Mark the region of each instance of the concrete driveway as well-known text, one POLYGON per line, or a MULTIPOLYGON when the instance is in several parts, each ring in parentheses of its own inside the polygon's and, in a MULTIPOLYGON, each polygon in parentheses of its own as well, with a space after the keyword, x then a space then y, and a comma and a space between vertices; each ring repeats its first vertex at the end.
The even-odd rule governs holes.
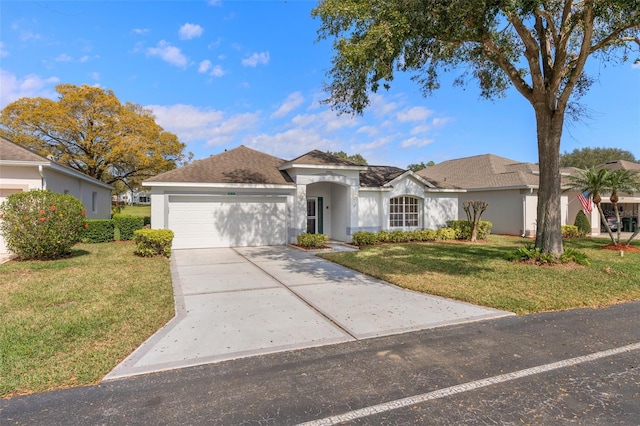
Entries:
POLYGON ((176 305, 176 316, 105 377, 106 380, 268 353, 351 341, 441 326, 501 317, 514 314, 405 290, 324 260, 311 253, 288 247, 265 247, 176 250, 172 252, 171 267, 176 305))

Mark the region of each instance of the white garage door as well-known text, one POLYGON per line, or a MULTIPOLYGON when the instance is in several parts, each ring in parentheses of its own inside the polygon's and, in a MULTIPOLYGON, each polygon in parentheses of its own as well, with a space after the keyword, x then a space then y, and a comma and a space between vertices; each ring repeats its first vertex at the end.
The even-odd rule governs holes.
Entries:
POLYGON ((226 197, 222 198, 206 197, 180 197, 172 196, 169 200, 168 227, 175 233, 172 248, 177 249, 246 246, 281 245, 286 244, 286 203, 284 198, 264 197, 226 197))

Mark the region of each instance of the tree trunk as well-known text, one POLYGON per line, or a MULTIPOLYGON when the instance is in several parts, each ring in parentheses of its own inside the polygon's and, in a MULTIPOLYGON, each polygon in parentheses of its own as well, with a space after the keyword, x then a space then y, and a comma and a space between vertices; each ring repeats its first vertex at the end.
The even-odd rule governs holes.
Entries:
POLYGON ((535 247, 540 248, 542 252, 560 256, 563 252, 563 246, 561 224, 561 182, 559 165, 560 159, 560 143, 562 134, 563 118, 563 113, 549 108, 545 102, 534 103, 536 117, 539 164, 539 184, 537 210, 537 223, 535 247))
POLYGON ((601 222, 611 239, 612 243, 612 245, 616 245, 616 241, 615 240, 611 229, 605 216, 601 206, 601 203, 597 203, 596 206, 598 210, 601 220, 601 222))

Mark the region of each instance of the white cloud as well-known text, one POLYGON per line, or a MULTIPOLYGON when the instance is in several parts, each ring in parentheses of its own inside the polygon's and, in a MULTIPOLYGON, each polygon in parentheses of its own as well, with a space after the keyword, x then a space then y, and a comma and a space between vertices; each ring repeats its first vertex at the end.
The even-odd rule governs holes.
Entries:
POLYGON ((0 58, 6 57, 10 54, 9 53, 6 49, 6 47, 4 43, 0 41, 0 58))
POLYGON ((144 34, 149 32, 149 29, 147 28, 136 28, 131 31, 136 34, 144 34))
POLYGON ((100 80, 100 73, 98 72, 93 72, 89 74, 89 75, 92 79, 96 81, 100 80))
POLYGON ((179 38, 182 40, 188 40, 200 37, 203 34, 204 30, 200 25, 196 24, 186 23, 179 30, 179 38))
POLYGON ((326 138, 323 133, 299 128, 295 128, 273 134, 264 133, 250 137, 245 142, 245 144, 255 149, 266 152, 281 158, 288 159, 294 158, 314 149, 330 150, 334 151, 339 150, 340 145, 338 141, 326 138))
POLYGON ((258 65, 265 65, 269 63, 270 59, 270 54, 267 50, 267 52, 257 52, 242 60, 242 66, 256 67, 258 65))
POLYGON ((401 148, 405 148, 416 147, 416 148, 423 147, 434 142, 432 139, 425 139, 413 137, 411 137, 411 138, 403 140, 400 144, 401 148))
POLYGON ((213 66, 212 62, 209 60, 204 60, 199 64, 198 71, 200 73, 207 73, 212 76, 217 77, 221 77, 225 75, 224 71, 220 65, 213 66))
POLYGON ((56 62, 68 62, 72 61, 72 57, 68 55, 63 53, 63 54, 58 55, 55 59, 56 62))
POLYGON ((372 136, 378 133, 378 129, 374 126, 365 125, 357 129, 356 133, 363 134, 365 134, 369 136, 372 136))
POLYGON ((147 49, 147 55, 160 57, 163 60, 173 65, 181 68, 185 68, 187 66, 188 60, 186 56, 182 53, 180 49, 172 45, 165 40, 161 40, 157 45, 157 47, 147 49))
POLYGON ((198 72, 201 73, 206 73, 212 66, 212 64, 210 60, 204 60, 202 61, 201 61, 198 68, 198 72))
POLYGON ((302 104, 304 102, 304 98, 301 92, 297 91, 289 95, 279 108, 273 114, 272 112, 271 118, 281 118, 285 116, 302 104))
POLYGON ((52 99, 56 97, 55 86, 61 80, 57 77, 52 77, 44 78, 35 74, 30 74, 24 77, 20 78, 10 72, 0 69, 0 86, 2 89, 0 92, 0 108, 4 108, 8 104, 18 99, 25 97, 42 97, 52 99))
POLYGON ((227 116, 223 111, 207 108, 201 108, 190 105, 179 104, 170 106, 152 105, 144 107, 153 111, 157 121, 164 129, 177 135, 182 142, 191 143, 205 140, 208 146, 219 146, 233 142, 239 145, 238 136, 254 128, 259 121, 260 112, 243 113, 227 116))
POLYGON ((397 113, 397 117, 398 121, 403 122, 423 121, 425 120, 434 113, 433 111, 423 107, 412 107, 397 113))
POLYGON ((221 77, 225 75, 226 74, 225 72, 220 65, 215 65, 212 69, 209 75, 216 77, 221 77))

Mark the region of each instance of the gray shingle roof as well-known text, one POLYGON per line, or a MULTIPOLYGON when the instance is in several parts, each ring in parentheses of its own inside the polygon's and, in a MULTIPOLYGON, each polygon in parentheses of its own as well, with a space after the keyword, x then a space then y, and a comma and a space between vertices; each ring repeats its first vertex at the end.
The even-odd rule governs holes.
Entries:
POLYGON ((391 166, 368 166, 368 169, 359 173, 360 187, 380 187, 391 181, 405 172, 403 169, 391 166))
POLYGON ((446 161, 426 168, 417 172, 418 175, 426 179, 439 188, 454 188, 469 189, 515 187, 526 187, 537 186, 539 181, 538 166, 534 164, 519 162, 490 154, 476 156, 446 161))
POLYGON ((220 183, 292 185, 292 179, 285 173, 277 169, 286 162, 285 160, 251 149, 242 145, 234 149, 200 160, 195 161, 191 164, 161 174, 146 180, 146 182, 220 183))
POLYGON ((49 160, 7 139, 3 137, 0 137, 0 160, 5 161, 29 161, 42 163, 43 162, 49 162, 49 160))
POLYGON ((335 155, 320 151, 321 150, 313 150, 294 159, 286 162, 293 164, 318 165, 328 165, 351 166, 359 166, 359 165, 349 160, 335 156, 335 155))
POLYGON ((640 163, 636 163, 624 160, 617 160, 602 164, 597 168, 606 168, 610 170, 617 170, 622 169, 636 172, 640 172, 640 163))

